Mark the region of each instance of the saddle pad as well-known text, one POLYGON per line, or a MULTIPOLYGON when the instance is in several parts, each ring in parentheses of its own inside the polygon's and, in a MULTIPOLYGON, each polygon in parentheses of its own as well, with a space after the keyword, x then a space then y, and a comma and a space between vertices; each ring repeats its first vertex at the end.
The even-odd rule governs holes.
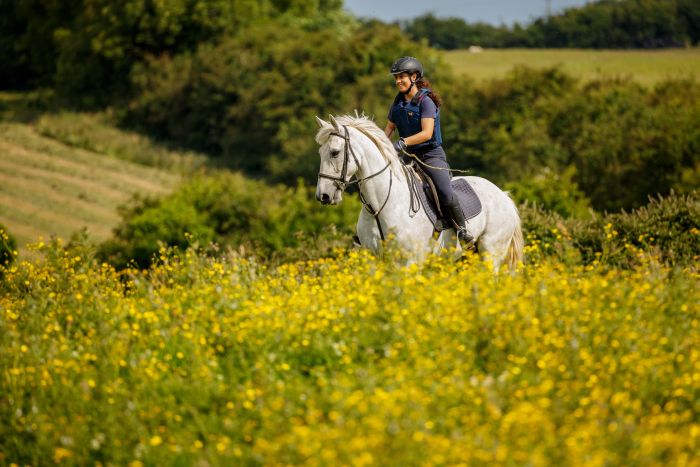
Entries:
MULTIPOLYGON (((452 188, 459 201, 460 206, 466 220, 470 219, 476 216, 480 213, 482 208, 480 200, 472 188, 466 180, 461 178, 452 180, 452 188)), ((430 188, 427 183, 422 183, 422 189, 418 190, 421 202, 431 222, 437 231, 441 231, 453 227, 451 222, 438 218, 438 215, 430 188)))

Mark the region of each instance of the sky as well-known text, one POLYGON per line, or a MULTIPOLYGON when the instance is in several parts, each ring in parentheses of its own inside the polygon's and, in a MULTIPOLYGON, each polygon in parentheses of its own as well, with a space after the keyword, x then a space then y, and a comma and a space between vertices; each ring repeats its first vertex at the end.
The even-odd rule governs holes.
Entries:
POLYGON ((467 22, 484 22, 496 25, 504 24, 511 25, 515 22, 526 24, 538 17, 544 16, 549 3, 551 13, 557 13, 568 7, 581 6, 592 0, 344 0, 345 9, 359 17, 373 17, 388 22, 403 19, 410 19, 429 12, 438 17, 458 17, 463 19, 467 22))

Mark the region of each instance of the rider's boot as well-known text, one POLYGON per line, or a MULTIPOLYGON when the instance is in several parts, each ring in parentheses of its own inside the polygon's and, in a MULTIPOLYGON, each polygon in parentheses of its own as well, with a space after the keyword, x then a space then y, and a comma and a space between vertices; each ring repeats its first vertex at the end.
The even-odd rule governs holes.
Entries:
POLYGON ((474 237, 470 234, 466 226, 466 222, 461 207, 456 199, 454 202, 448 205, 444 205, 443 208, 447 208, 443 212, 451 219, 454 225, 457 236, 464 249, 471 249, 474 247, 475 241, 474 237))

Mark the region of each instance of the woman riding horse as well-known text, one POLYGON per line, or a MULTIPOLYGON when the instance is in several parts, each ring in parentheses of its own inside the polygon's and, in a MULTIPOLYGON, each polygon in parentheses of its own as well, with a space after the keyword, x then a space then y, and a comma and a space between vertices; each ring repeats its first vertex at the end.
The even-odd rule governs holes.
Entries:
POLYGON ((435 185, 439 200, 441 211, 445 217, 451 218, 459 239, 467 244, 473 243, 474 239, 467 229, 464 215, 452 188, 450 170, 442 144, 439 113, 442 101, 435 91, 431 89, 429 81, 423 76, 423 66, 415 57, 401 57, 392 64, 391 71, 399 91, 390 108, 388 115, 388 122, 384 131, 390 139, 396 129, 400 137, 393 145, 400 155, 406 153, 415 154, 420 161, 423 169, 431 178, 435 185))

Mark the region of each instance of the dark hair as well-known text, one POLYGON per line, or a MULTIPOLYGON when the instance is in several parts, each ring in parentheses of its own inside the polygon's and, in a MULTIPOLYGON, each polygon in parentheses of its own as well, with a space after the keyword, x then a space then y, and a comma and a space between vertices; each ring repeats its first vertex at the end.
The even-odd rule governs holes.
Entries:
POLYGON ((432 90, 428 95, 433 101, 438 108, 442 105, 442 101, 439 95, 435 92, 430 83, 429 80, 424 77, 420 77, 416 82, 417 89, 429 88, 432 90))

